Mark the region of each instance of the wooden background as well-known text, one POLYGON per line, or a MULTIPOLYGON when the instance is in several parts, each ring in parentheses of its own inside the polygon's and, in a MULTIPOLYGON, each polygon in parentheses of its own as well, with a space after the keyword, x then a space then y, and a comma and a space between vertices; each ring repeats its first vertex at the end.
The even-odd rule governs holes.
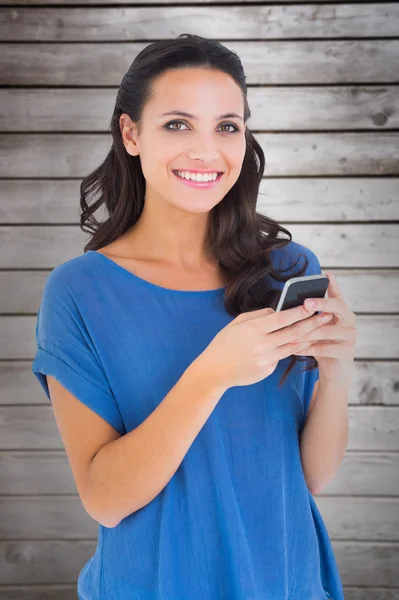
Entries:
POLYGON ((135 8, 134 2, 91 0, 29 0, 17 2, 2 0, 0 8, 0 171, 1 185, 0 208, 0 596, 1 600, 76 600, 76 581, 81 568, 95 550, 98 524, 83 511, 50 406, 30 368, 35 352, 35 323, 43 286, 52 267, 81 253, 87 237, 78 227, 79 181, 104 159, 111 142, 108 125, 120 81, 137 53, 154 39, 170 39, 186 32, 217 39, 239 54, 246 72, 252 117, 248 123, 265 151, 266 167, 257 207, 290 229, 295 240, 308 246, 318 255, 323 270, 333 269, 350 308, 357 314, 359 333, 349 411, 350 433, 347 452, 338 476, 315 499, 327 524, 348 600, 399 600, 399 253, 398 248, 399 182, 399 4, 371 2, 292 4, 209 2, 159 2, 157 8, 148 0, 135 8))

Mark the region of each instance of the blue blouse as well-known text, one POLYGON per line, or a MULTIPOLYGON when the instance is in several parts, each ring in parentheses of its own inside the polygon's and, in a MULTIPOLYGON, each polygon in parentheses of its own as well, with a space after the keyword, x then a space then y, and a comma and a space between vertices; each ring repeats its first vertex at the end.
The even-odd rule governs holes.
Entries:
MULTIPOLYGON (((222 396, 193 442, 176 472, 161 492, 147 505, 127 516, 115 527, 99 526, 96 551, 79 573, 77 588, 79 600, 325 600, 344 600, 341 580, 326 527, 305 481, 300 458, 299 438, 319 370, 301 371, 306 363, 298 362, 280 389, 278 383, 290 357, 280 361, 271 375, 252 385, 231 387, 222 396)), ((37 352, 31 368, 49 399, 46 375, 52 375, 77 398, 123 435, 134 429, 154 411, 193 360, 203 351, 217 333, 234 318, 226 312, 223 303, 224 288, 204 291, 177 291, 155 285, 133 274, 99 252, 89 251, 56 266, 46 280, 36 326, 37 352)), ((299 253, 306 254, 309 264, 306 274, 322 273, 315 253, 292 240, 285 248, 274 250, 271 259, 287 267, 299 253)), ((284 284, 273 280, 272 285, 280 290, 284 284)))

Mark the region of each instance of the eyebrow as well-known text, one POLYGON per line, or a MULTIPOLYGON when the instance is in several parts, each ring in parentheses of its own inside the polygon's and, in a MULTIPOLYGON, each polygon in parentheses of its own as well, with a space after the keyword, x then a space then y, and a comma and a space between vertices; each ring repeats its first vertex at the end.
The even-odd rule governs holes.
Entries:
MULTIPOLYGON (((157 116, 162 117, 169 115, 176 115, 181 116, 195 120, 198 120, 198 118, 191 114, 180 110, 173 110, 159 115, 157 116)), ((231 113, 222 114, 215 118, 215 120, 219 120, 229 118, 237 118, 242 120, 243 121, 242 117, 235 113, 231 112, 231 113)))

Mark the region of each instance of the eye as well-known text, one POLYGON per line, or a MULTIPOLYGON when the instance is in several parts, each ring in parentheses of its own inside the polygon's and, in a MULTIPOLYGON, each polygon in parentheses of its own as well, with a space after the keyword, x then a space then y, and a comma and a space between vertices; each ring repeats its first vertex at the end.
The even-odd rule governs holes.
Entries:
MULTIPOLYGON (((170 125, 174 125, 181 124, 185 125, 184 121, 176 120, 170 122, 163 126, 166 130, 173 131, 184 131, 181 129, 171 128, 170 125)), ((234 131, 227 131, 224 133, 234 133, 239 131, 238 127, 231 123, 226 123, 221 126, 222 127, 232 127, 234 131)))
POLYGON ((170 125, 185 124, 181 121, 172 121, 165 125, 164 128, 171 131, 181 131, 181 129, 174 129, 169 127, 170 125))
POLYGON ((226 133, 234 133, 239 131, 238 127, 235 126, 235 125, 228 123, 224 124, 223 123, 222 127, 233 127, 233 131, 229 131, 226 133))

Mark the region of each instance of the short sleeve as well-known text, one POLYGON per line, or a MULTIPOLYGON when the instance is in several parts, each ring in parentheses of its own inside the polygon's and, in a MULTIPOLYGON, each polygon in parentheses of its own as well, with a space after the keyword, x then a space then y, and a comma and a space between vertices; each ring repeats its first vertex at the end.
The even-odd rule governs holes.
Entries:
MULTIPOLYGON (((316 381, 319 379, 319 370, 317 366, 315 369, 308 370, 303 372, 303 405, 304 407, 303 416, 300 428, 301 430, 307 417, 308 410, 316 381)), ((305 253, 309 263, 305 274, 310 275, 321 274, 322 272, 319 260, 318 259, 314 252, 313 252, 307 248, 305 253)), ((305 363, 302 364, 302 369, 305 363)))
POLYGON ((36 325, 36 337, 37 351, 31 369, 51 402, 46 375, 50 375, 57 379, 66 389, 118 431, 122 435, 126 432, 120 411, 97 353, 73 296, 65 281, 61 265, 52 271, 45 284, 42 301, 38 313, 36 325))

